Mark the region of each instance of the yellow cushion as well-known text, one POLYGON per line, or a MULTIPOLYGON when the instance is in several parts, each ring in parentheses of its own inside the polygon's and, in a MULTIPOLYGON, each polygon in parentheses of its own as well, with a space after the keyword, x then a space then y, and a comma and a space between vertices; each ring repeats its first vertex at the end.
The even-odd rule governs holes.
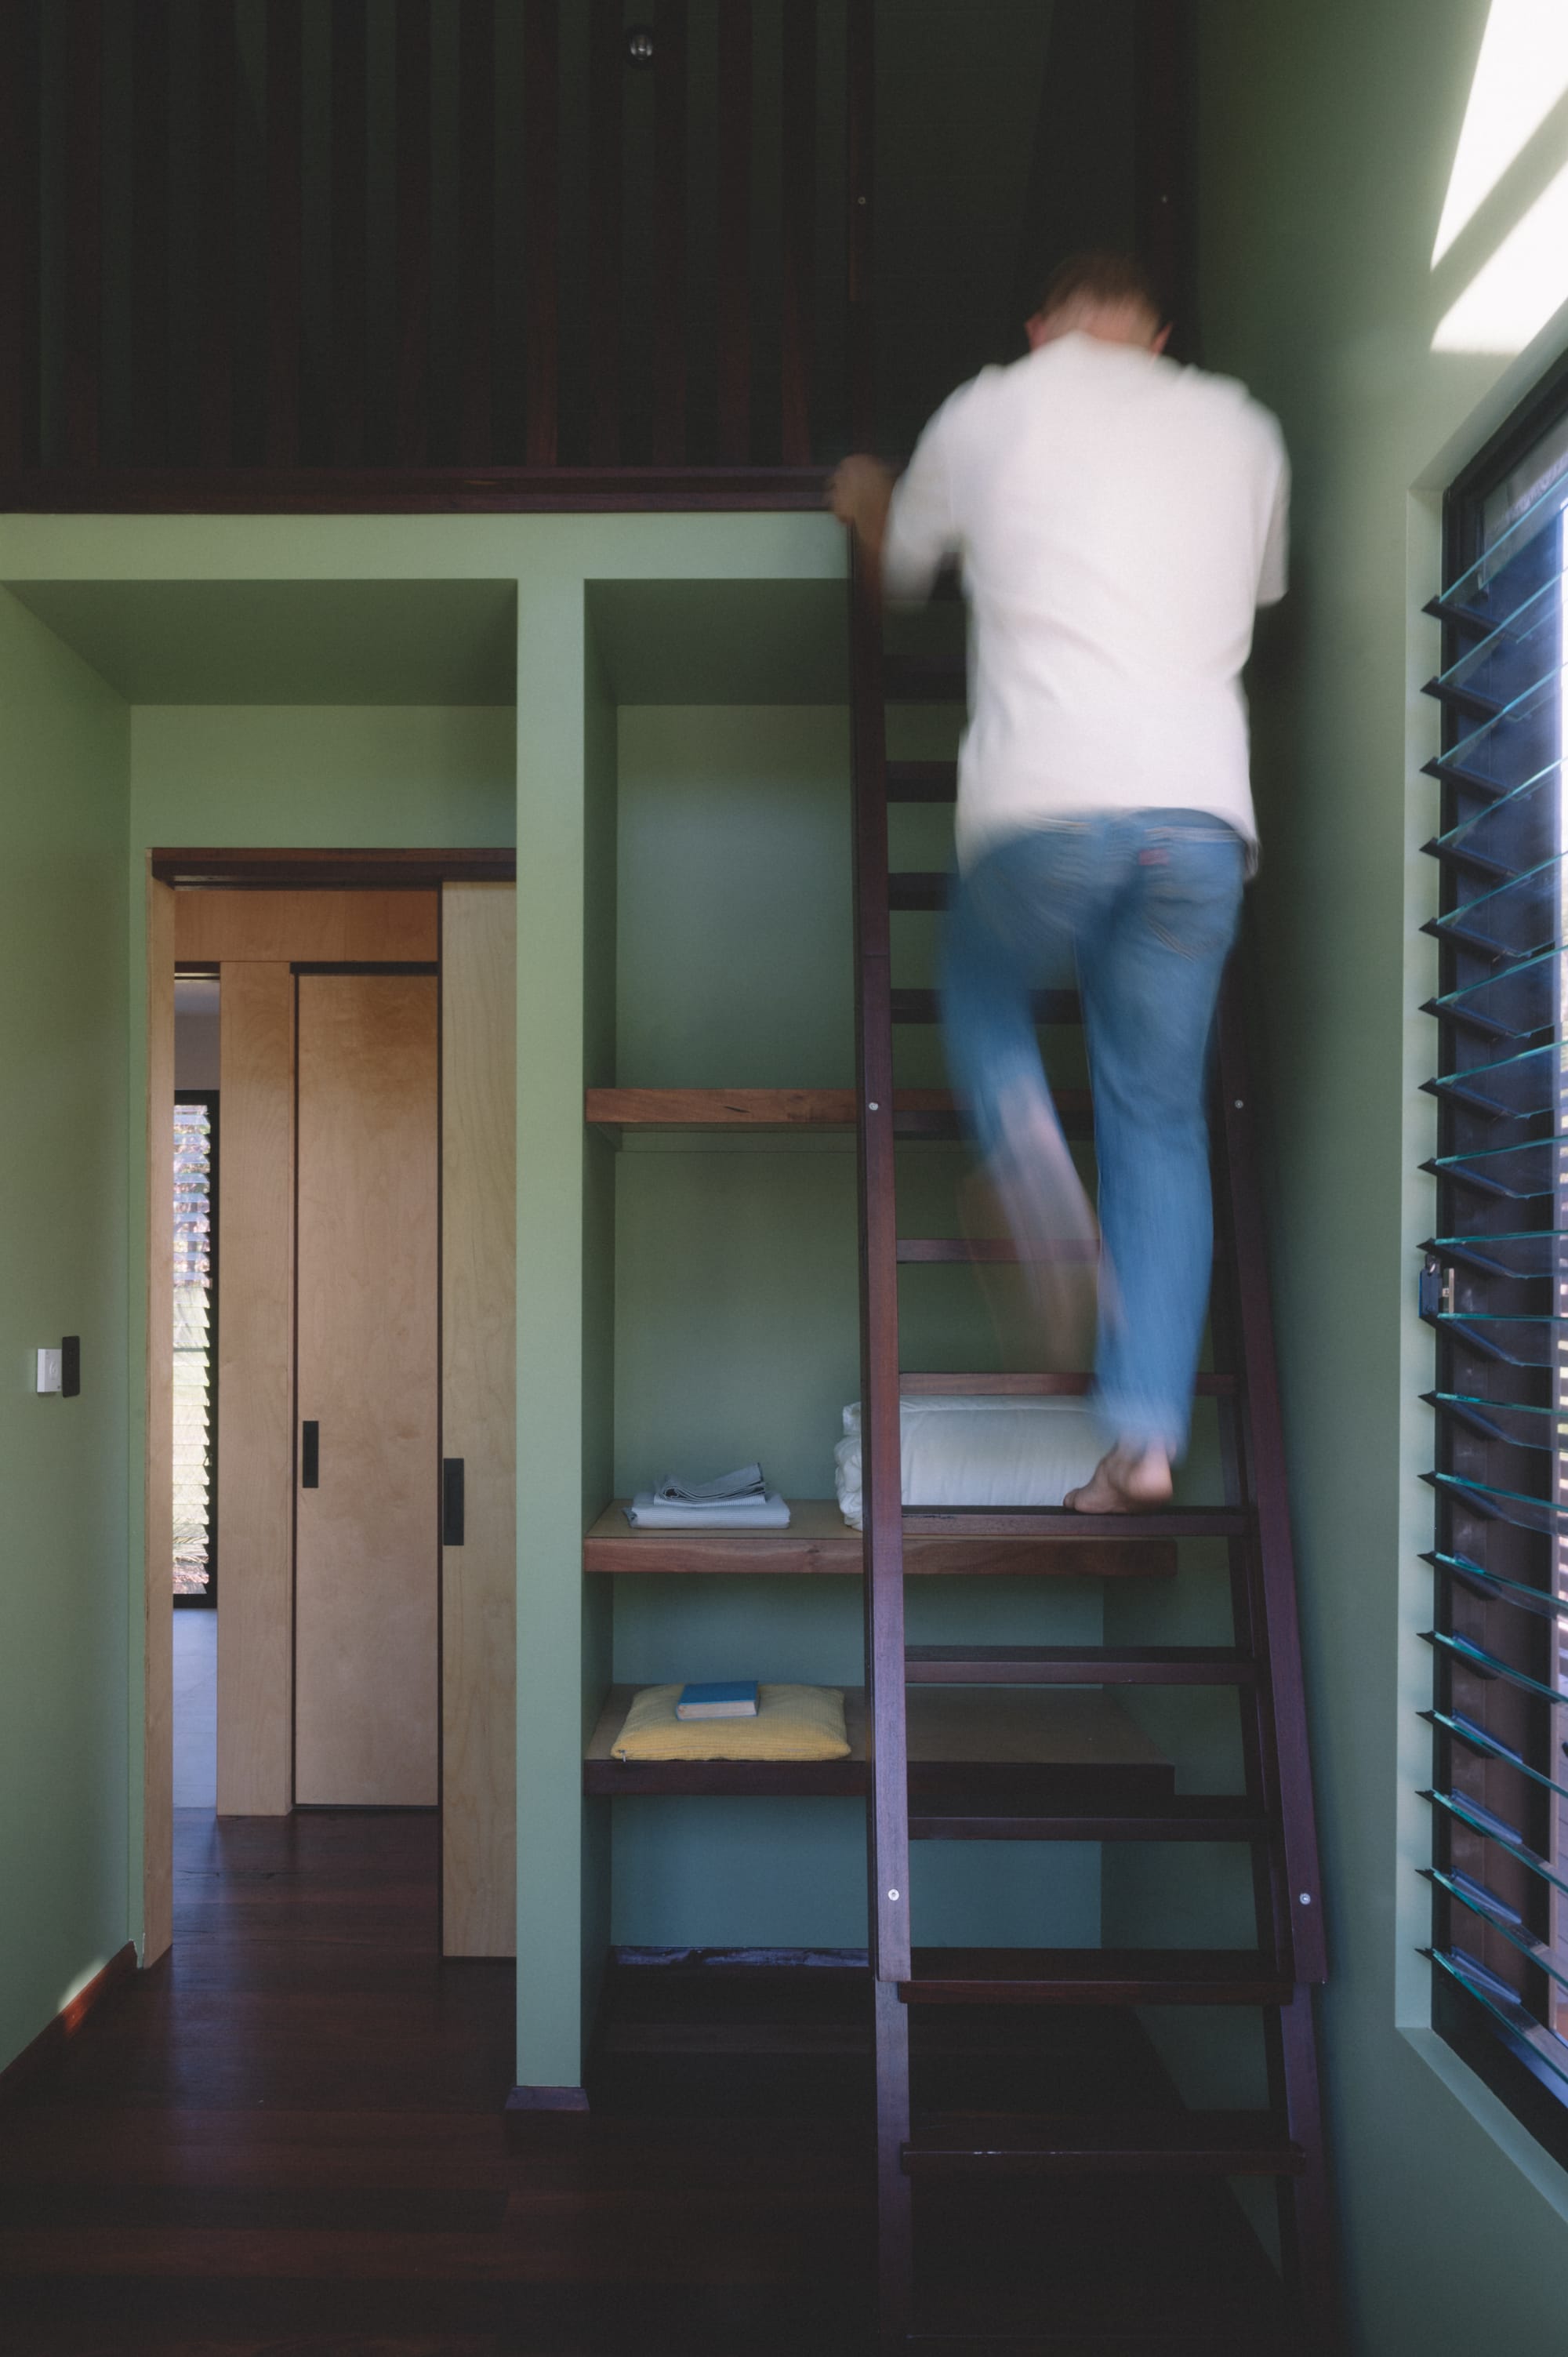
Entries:
POLYGON ((637 1694, 611 1754, 620 1760, 712 1760, 805 1761, 842 1759, 849 1754, 842 1690, 810 1685, 761 1684, 758 1690, 758 1708, 755 1717, 695 1721, 678 1720, 674 1708, 683 1687, 672 1684, 646 1688, 637 1694))

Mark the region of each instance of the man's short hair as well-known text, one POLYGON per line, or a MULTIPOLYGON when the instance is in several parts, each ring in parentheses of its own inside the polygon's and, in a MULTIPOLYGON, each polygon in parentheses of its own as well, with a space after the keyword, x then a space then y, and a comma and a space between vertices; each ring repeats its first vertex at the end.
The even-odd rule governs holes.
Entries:
POLYGON ((1088 250, 1069 255, 1050 273, 1033 316, 1041 318, 1072 306, 1117 307, 1137 304, 1159 322, 1165 314, 1152 277, 1141 261, 1132 254, 1108 250, 1088 250))

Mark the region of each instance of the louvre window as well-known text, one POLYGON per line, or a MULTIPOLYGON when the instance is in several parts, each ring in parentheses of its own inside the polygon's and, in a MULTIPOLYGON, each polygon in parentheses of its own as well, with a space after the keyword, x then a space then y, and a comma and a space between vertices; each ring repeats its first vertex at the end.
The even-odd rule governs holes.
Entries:
POLYGON ((215 1405, 214 1383, 216 1098, 206 1092, 188 1092, 174 1107, 173 1331, 174 1541, 173 1580, 175 1597, 209 1600, 215 1587, 214 1482, 215 1405))
POLYGON ((1445 586, 1430 608, 1443 622, 1443 668, 1428 687, 1443 707, 1442 751, 1427 767, 1438 782, 1441 819, 1427 851, 1440 865, 1435 1017, 1436 1226, 1423 1256, 1421 1307, 1434 1332, 1433 1546, 1431 1863, 1434 2024, 1561 2158, 1568 2156, 1568 1077, 1565 1057, 1564 580, 1568 558, 1568 381, 1541 393, 1450 491, 1445 512, 1445 586))

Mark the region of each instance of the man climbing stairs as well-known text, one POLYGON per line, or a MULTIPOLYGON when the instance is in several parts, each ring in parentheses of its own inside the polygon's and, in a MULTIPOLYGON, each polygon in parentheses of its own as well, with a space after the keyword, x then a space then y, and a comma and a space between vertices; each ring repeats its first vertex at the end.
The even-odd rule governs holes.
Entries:
MULTIPOLYGON (((881 2349, 1177 2357, 1326 2357, 1337 2345, 1331 2229, 1311 1993, 1326 1977, 1324 1932, 1273 1341, 1251 1143, 1251 1110, 1234 989, 1224 1001, 1216 1062, 1213 1364, 1197 1387, 1213 1403, 1223 1499, 1128 1518, 1055 1510, 921 1509, 901 1500, 899 1266, 1017 1257, 1007 1243, 900 1235, 896 1185, 897 1142, 951 1132, 951 1121, 895 1094, 895 1028, 937 1020, 935 993, 894 982, 892 912, 941 908, 941 874, 889 872, 889 803, 951 801, 952 763, 887 759, 887 705, 962 702, 962 664, 939 657, 888 658, 875 597, 861 567, 852 584, 866 1668, 874 1766, 869 1805, 870 1935, 875 1993, 881 2349), (1243 1791, 1176 1793, 1117 1809, 1087 1791, 1084 1805, 909 1801, 904 1719, 908 1685, 1227 1689, 1240 1708, 1243 1791), (911 1842, 1181 1844, 1201 1882, 1214 1845, 1242 1846, 1250 1860, 1255 1931, 1251 1947, 1004 1949, 922 1945, 909 1900, 911 1842), (1231 1626, 1225 1643, 1035 1646, 908 1645, 904 1627, 904 1535, 936 1529, 975 1544, 975 1576, 987 1576, 998 1540, 1027 1542, 1043 1570, 1063 1542, 1093 1542, 1109 1574, 1150 1540, 1222 1548, 1231 1626), (1242 2009, 1260 2018, 1268 2100, 1254 2109, 1188 2107, 1145 2023, 1242 2009), (1226 2190, 1228 2180, 1273 2182, 1280 2261, 1276 2273, 1226 2190)), ((1083 1392, 1086 1375, 941 1376, 952 1391, 1083 1392)), ((1052 991, 1036 1011, 1052 1026, 1075 1019, 1071 994, 1052 991)), ((1069 1128, 1087 1131, 1088 1100, 1057 1093, 1069 1128)), ((1179 2055, 1195 2042, 1166 2032, 1161 2043, 1179 2055)))

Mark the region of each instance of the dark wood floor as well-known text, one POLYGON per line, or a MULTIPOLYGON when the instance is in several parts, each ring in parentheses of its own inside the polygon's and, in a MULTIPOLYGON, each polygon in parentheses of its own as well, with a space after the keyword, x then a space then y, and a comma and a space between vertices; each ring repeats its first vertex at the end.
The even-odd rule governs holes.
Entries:
MULTIPOLYGON (((177 1942, 171 1956, 106 2001, 55 2064, 0 2111, 0 2351, 9 2357, 867 2357, 872 2347, 869 1993, 863 1970, 622 1971, 590 2078, 590 2116, 539 2121, 509 2141, 501 2110, 514 2074, 511 1968, 441 1963, 436 1949, 435 1819, 423 1815, 326 1815, 247 1822, 180 1812, 177 1830, 177 1942)), ((1275 2279, 1219 2186, 1102 2179, 916 2197, 929 2322, 973 2326, 972 2263, 979 2260, 995 2329, 1058 2331, 1063 2357, 1081 2357, 1085 2327, 1112 2320, 1127 2352, 1165 2348, 1173 2292, 1220 2325, 1227 2354, 1261 2346, 1278 2307, 1275 2279)), ((1132 2025, 1108 2013, 1025 2015, 947 2015, 916 2072, 928 2104, 1149 2104, 1175 2098, 1132 2025)))
POLYGON ((435 1823, 429 1815, 302 1815, 285 1821, 226 1820, 180 1812, 177 1830, 177 1942, 171 1956, 104 2004, 54 2067, 0 2113, 0 2350, 47 2357, 599 2357, 602 2352, 862 2351, 865 2340, 844 2305, 866 2297, 865 2166, 853 2136, 823 2136, 820 2120, 624 2116, 542 2128, 509 2146, 501 2109, 513 2080, 513 1984, 510 1966, 441 1964, 435 1946, 435 1823))

